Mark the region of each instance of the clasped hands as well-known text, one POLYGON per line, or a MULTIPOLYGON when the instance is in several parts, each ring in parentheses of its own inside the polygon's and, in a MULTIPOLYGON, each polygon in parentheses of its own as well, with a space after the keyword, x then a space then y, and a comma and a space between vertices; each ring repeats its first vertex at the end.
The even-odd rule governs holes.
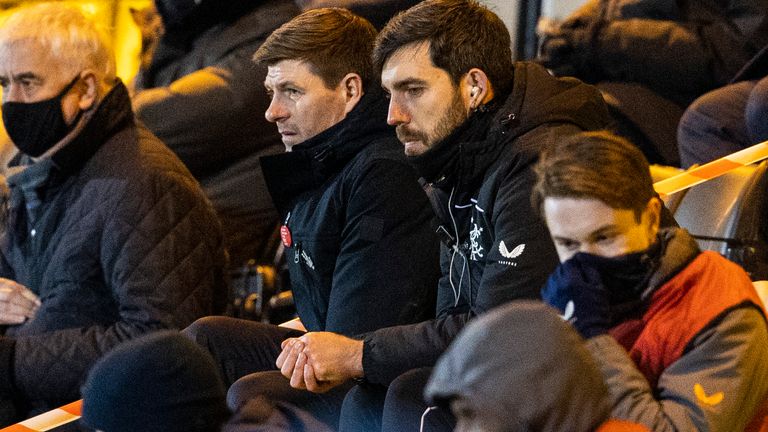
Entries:
POLYGON ((13 325, 20 324, 34 317, 41 304, 39 298, 30 290, 26 287, 12 280, 4 278, 0 278, 0 325, 13 325))
POLYGON ((363 341, 353 339, 330 332, 309 332, 300 337, 286 339, 281 343, 282 351, 276 361, 276 365, 284 376, 290 380, 291 388, 305 389, 317 393, 323 393, 351 379, 363 376, 362 360, 363 348, 363 341))

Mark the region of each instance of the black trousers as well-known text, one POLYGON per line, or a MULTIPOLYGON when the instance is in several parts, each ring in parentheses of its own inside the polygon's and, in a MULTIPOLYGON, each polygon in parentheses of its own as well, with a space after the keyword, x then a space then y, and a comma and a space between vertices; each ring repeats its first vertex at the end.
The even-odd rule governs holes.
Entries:
POLYGON ((258 395, 263 395, 271 400, 287 402, 298 406, 333 428, 337 428, 339 416, 344 396, 354 383, 338 387, 322 394, 291 388, 288 379, 282 376, 274 364, 281 351, 280 343, 287 338, 301 336, 303 332, 258 322, 217 316, 201 318, 181 332, 207 349, 211 353, 220 369, 221 375, 229 389, 227 396, 228 407, 234 411, 246 401, 258 395))
POLYGON ((423 398, 423 392, 431 372, 431 368, 420 368, 406 372, 393 381, 388 388, 377 386, 359 386, 349 391, 343 403, 339 431, 344 432, 380 431, 385 432, 417 431, 432 432, 442 431, 451 432, 457 423, 449 410, 439 407, 430 408, 423 398), (425 422, 421 430, 422 417, 425 422))
MULTIPOLYGON (((235 410, 246 401, 258 395, 263 395, 270 399, 291 403, 307 411, 331 427, 342 432, 386 432, 419 431, 422 416, 428 407, 422 395, 432 368, 415 369, 400 376, 387 387, 372 385, 356 386, 352 382, 321 394, 291 388, 287 379, 280 374, 274 363, 281 351, 280 343, 287 338, 302 336, 302 332, 262 323, 225 317, 206 317, 197 321, 182 331, 185 335, 207 349, 213 356, 228 387, 227 402, 231 410, 235 410)), ((425 424, 424 431, 452 431, 456 421, 446 409, 433 409, 424 418, 425 424)))

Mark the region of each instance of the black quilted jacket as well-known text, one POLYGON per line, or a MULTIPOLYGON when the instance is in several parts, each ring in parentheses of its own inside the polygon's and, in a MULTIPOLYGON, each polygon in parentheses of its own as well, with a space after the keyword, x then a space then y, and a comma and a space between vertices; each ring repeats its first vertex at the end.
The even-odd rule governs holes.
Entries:
MULTIPOLYGON (((155 329, 184 327, 197 318, 222 310, 227 293, 222 277, 226 258, 223 250, 221 229, 212 208, 188 171, 172 152, 140 125, 135 124, 126 88, 119 83, 104 99, 80 136, 52 156, 54 167, 37 193, 41 203, 35 219, 11 216, 24 224, 10 226, 0 244, 0 276, 22 283, 38 295, 42 303, 34 318, 23 324, 7 328, 0 342, 0 398, 10 396, 22 402, 22 411, 40 411, 79 398, 79 388, 96 359, 121 342, 155 329)), ((25 211, 24 201, 18 199, 20 188, 11 176, 12 216, 25 211)))

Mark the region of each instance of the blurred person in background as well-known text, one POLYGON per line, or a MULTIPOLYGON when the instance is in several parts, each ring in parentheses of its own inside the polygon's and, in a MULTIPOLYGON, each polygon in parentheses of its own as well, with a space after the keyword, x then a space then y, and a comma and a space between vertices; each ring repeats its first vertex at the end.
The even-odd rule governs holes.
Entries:
POLYGON ((251 56, 271 32, 298 13, 300 9, 290 0, 154 0, 164 28, 148 66, 140 70, 135 79, 133 102, 137 117, 156 135, 177 154, 201 185, 221 219, 232 268, 237 268, 252 258, 260 262, 271 262, 275 253, 269 241, 276 231, 278 218, 267 191, 258 161, 261 156, 280 152, 280 135, 259 113, 265 111, 269 102, 263 91, 264 68, 256 68, 251 61, 251 56))

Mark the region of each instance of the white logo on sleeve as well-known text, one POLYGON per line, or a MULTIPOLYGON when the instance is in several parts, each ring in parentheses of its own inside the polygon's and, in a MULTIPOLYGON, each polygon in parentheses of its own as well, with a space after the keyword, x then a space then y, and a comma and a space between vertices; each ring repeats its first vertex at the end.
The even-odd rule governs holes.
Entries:
POLYGON ((501 264, 509 266, 516 267, 518 262, 512 261, 516 258, 520 257, 525 249, 525 244, 521 244, 515 247, 510 251, 508 250, 506 245, 503 240, 500 241, 498 249, 501 256, 506 259, 498 261, 501 264))
POLYGON ((501 255, 505 258, 509 259, 513 259, 519 257, 523 252, 525 248, 525 244, 521 244, 517 246, 511 251, 508 250, 503 240, 499 243, 499 251, 501 255))

